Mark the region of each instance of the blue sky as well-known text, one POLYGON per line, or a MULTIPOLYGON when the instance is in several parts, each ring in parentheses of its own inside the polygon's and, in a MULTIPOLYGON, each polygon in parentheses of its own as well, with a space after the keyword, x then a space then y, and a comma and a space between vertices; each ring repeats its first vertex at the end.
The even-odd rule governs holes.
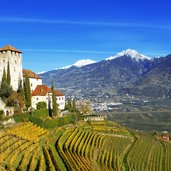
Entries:
POLYGON ((50 70, 71 64, 80 59, 87 59, 87 58, 98 61, 106 58, 128 48, 134 49, 148 56, 164 56, 171 53, 171 15, 170 10, 171 2, 165 0, 161 1, 157 0, 153 1, 147 0, 140 1, 134 0, 74 0, 14 0, 1 1, 0 18, 0 47, 9 44, 23 51, 23 67, 31 69, 36 72, 50 70))

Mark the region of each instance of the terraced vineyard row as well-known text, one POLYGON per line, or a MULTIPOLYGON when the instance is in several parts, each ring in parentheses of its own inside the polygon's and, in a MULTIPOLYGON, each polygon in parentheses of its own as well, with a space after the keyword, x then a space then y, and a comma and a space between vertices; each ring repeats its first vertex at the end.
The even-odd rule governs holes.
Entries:
POLYGON ((131 132, 127 129, 118 125, 118 124, 110 122, 92 122, 88 124, 84 122, 80 122, 77 126, 71 126, 58 128, 52 131, 46 130, 30 123, 25 123, 16 125, 0 133, 0 170, 28 170, 53 171, 57 170, 61 171, 74 170, 72 171, 82 170, 86 171, 115 170, 120 171, 128 170, 145 171, 143 170, 152 171, 171 171, 171 143, 154 139, 153 137, 138 133, 131 132))

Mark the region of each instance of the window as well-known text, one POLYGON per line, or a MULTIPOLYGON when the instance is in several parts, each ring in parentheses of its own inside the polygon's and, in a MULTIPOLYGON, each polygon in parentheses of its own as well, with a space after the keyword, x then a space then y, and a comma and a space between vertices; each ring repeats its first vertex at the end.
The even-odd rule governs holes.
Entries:
POLYGON ((38 98, 35 99, 38 100, 38 98))
POLYGON ((31 88, 33 86, 31 82, 31 88))

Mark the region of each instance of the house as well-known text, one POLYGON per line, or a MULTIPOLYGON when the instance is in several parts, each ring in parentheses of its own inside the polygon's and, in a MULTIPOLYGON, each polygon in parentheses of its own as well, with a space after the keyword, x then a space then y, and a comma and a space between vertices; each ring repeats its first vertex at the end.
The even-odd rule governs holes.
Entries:
POLYGON ((36 89, 37 85, 42 85, 42 80, 39 75, 30 70, 26 69, 23 69, 23 76, 24 80, 27 74, 29 78, 31 92, 32 92, 36 89))
POLYGON ((161 139, 167 141, 169 141, 169 135, 168 131, 162 131, 161 134, 161 139))
MULTIPOLYGON (((51 104, 51 108, 52 108, 52 104, 51 102, 52 100, 52 90, 47 86, 42 84, 42 80, 40 76, 32 71, 27 69, 23 69, 23 79, 24 81, 27 74, 29 78, 31 92, 32 96, 32 108, 35 109, 37 108, 37 103, 40 102, 46 102, 47 106, 50 102, 51 104)), ((56 98, 58 106, 59 104, 59 109, 62 110, 65 108, 65 95, 61 92, 59 90, 55 90, 56 98)))
MULTIPOLYGON (((52 92, 51 88, 47 87, 49 86, 43 85, 37 85, 36 89, 32 92, 32 108, 36 109, 38 103, 41 102, 46 102, 48 108, 48 104, 50 104, 52 109, 52 92)), ((63 110, 65 107, 65 95, 61 92, 59 90, 55 90, 56 100, 56 101, 59 106, 58 106, 60 110, 63 110)))

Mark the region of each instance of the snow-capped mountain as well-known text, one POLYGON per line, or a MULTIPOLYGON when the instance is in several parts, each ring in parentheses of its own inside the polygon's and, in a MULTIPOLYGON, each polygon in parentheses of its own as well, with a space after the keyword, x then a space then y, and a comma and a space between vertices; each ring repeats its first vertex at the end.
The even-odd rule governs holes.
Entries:
POLYGON ((47 72, 48 71, 39 71, 41 72, 37 72, 37 74, 43 74, 47 72))
POLYGON ((79 68, 90 64, 96 63, 96 61, 89 59, 84 59, 80 60, 71 65, 60 68, 61 69, 68 69, 74 66, 79 68))
POLYGON ((146 56, 142 54, 141 54, 135 50, 131 49, 126 49, 128 50, 125 50, 116 54, 115 56, 111 56, 108 58, 105 59, 107 60, 111 60, 121 57, 126 56, 130 57, 135 60, 138 61, 147 59, 150 60, 150 57, 146 56))
POLYGON ((44 84, 51 85, 52 81, 57 88, 61 88, 67 96, 74 96, 78 98, 90 98, 95 100, 100 99, 98 100, 111 99, 122 99, 128 96, 132 99, 132 97, 143 99, 141 98, 145 98, 154 99, 162 97, 162 98, 169 97, 171 98, 171 54, 165 57, 157 58, 153 58, 153 60, 149 60, 150 58, 137 52, 138 51, 128 49, 119 53, 114 56, 98 62, 93 61, 89 59, 82 60, 78 61, 74 64, 63 68, 63 69, 52 70, 40 75, 43 80, 44 84))

